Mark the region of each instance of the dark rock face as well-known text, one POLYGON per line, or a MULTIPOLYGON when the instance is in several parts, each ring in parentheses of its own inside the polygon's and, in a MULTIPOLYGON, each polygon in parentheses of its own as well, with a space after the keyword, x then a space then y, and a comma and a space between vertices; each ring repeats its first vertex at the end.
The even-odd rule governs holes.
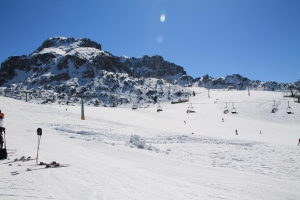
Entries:
POLYGON ((67 56, 62 57, 57 65, 57 69, 59 70, 68 69, 69 67, 69 62, 72 63, 74 63, 74 67, 77 69, 79 69, 79 67, 83 65, 88 61, 77 56, 69 55, 65 55, 67 56))
POLYGON ((112 55, 107 52, 104 52, 110 55, 108 56, 104 55, 104 54, 96 56, 92 61, 92 65, 98 70, 104 70, 116 73, 116 72, 125 73, 132 75, 132 73, 127 65, 121 62, 119 57, 116 57, 112 55))
POLYGON ((52 60, 52 59, 57 57, 52 53, 45 53, 43 54, 38 54, 29 58, 30 64, 30 65, 41 66, 42 64, 46 64, 47 63, 49 64, 52 60))
POLYGON ((134 76, 139 77, 149 78, 149 77, 161 79, 162 78, 168 81, 173 82, 177 79, 184 75, 186 75, 186 73, 183 68, 183 67, 179 66, 164 60, 162 56, 157 55, 155 56, 150 57, 148 56, 144 56, 140 58, 134 58, 126 59, 123 63, 130 67, 131 70, 134 76))
POLYGON ((97 49, 101 51, 102 50, 101 46, 102 45, 95 42, 90 40, 91 39, 84 38, 79 40, 81 40, 81 42, 80 46, 83 47, 92 47, 97 49))
POLYGON ((0 86, 6 82, 14 78, 16 74, 16 70, 25 71, 27 72, 30 71, 30 63, 26 56, 12 56, 4 62, 2 64, 1 62, 0 77, 0 86))

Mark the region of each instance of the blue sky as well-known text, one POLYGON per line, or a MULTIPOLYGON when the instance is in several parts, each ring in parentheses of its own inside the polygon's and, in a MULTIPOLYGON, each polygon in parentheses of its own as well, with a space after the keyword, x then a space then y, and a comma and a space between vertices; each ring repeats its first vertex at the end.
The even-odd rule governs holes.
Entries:
POLYGON ((13 55, 28 55, 38 48, 47 37, 60 36, 80 38, 88 38, 101 44, 103 49, 117 56, 125 55, 129 57, 138 57, 144 55, 161 55, 165 60, 181 66, 186 70, 187 74, 195 78, 208 74, 215 78, 238 73, 252 80, 284 82, 293 82, 300 79, 300 0, 110 0, 104 1, 89 0, 85 1, 79 0, 31 0, 27 1, 17 0, 0 0, 0 63, 13 55))

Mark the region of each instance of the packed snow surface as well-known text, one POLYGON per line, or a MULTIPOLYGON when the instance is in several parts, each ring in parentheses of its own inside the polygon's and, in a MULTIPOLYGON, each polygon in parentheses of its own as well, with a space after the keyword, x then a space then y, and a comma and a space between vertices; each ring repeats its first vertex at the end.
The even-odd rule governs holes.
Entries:
POLYGON ((250 97, 247 91, 210 90, 209 97, 204 89, 193 88, 198 94, 194 97, 190 97, 190 101, 186 103, 172 104, 168 102, 160 102, 163 111, 157 112, 157 104, 139 105, 135 111, 129 107, 97 107, 85 106, 84 111, 85 120, 81 120, 81 106, 74 106, 28 103, 0 96, 0 110, 5 113, 4 123, 9 159, 0 161, 0 199, 138 199, 181 199, 285 199, 300 199, 300 147, 298 143, 300 136, 300 104, 296 103, 290 98, 284 98, 281 92, 251 91, 250 97), (38 138, 36 131, 39 127, 44 130, 40 141, 38 162, 55 162, 71 165, 67 167, 45 169, 40 166, 35 166, 36 161, 12 162, 10 166, 7 162, 23 156, 35 158, 37 154, 38 138), (195 113, 186 113, 188 107, 193 107, 195 113), (278 112, 270 113, 273 105, 278 108, 278 112), (286 114, 289 104, 294 114, 286 114), (226 114, 222 113, 226 107, 230 112, 226 114), (231 114, 235 107, 236 114, 231 114), (34 170, 26 171, 27 167, 34 170))

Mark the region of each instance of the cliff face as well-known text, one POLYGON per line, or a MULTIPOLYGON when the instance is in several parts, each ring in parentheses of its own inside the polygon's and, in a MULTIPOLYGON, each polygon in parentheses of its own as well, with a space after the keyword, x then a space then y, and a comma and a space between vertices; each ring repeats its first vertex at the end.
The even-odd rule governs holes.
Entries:
POLYGON ((164 60, 162 56, 157 55, 151 57, 147 56, 143 56, 139 58, 133 58, 120 57, 122 58, 122 62, 128 66, 129 66, 134 76, 138 77, 153 78, 164 79, 168 81, 173 83, 178 79, 183 76, 187 74, 186 73, 183 68, 184 67, 179 66, 164 60))

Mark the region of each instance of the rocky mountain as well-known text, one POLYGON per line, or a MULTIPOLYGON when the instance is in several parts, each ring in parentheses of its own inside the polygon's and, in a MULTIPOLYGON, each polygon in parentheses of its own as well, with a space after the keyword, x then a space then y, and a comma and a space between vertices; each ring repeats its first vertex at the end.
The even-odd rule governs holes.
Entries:
POLYGON ((122 56, 121 57, 115 56, 108 52, 102 50, 102 45, 85 38, 80 39, 60 37, 52 37, 43 42, 34 52, 28 55, 16 56, 11 56, 1 64, 0 75, 0 85, 7 96, 20 99, 24 99, 25 92, 30 94, 30 99, 36 100, 40 102, 70 102, 74 103, 78 102, 80 96, 92 96, 89 100, 91 104, 116 105, 135 102, 172 100, 181 97, 187 97, 193 92, 186 86, 192 86, 218 89, 231 88, 243 90, 250 86, 252 89, 267 90, 279 90, 287 88, 288 84, 281 84, 273 82, 252 81, 237 74, 215 79, 206 74, 201 78, 194 78, 186 74, 183 67, 177 65, 164 60, 162 56, 157 55, 150 57, 145 55, 138 58, 122 56))

